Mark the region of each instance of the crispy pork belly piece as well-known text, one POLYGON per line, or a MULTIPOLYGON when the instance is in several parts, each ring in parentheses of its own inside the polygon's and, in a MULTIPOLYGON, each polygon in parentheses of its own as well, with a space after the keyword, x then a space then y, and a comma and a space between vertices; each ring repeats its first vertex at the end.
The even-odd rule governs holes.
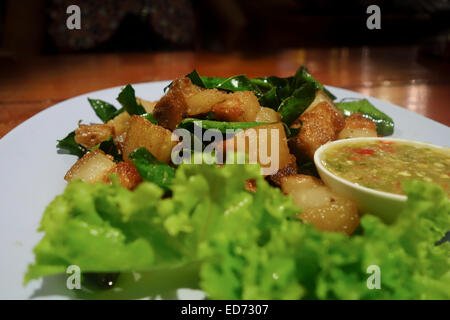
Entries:
POLYGON ((220 121, 235 122, 251 122, 256 120, 257 115, 260 111, 261 107, 257 98, 252 91, 239 91, 237 92, 227 94, 225 100, 216 104, 212 106, 212 110, 214 113, 215 119, 220 121))
POLYGON ((105 154, 102 150, 98 149, 93 150, 88 152, 73 165, 66 174, 64 178, 66 181, 70 181, 78 179, 82 180, 82 181, 94 183, 102 181, 107 177, 109 173, 116 165, 114 161, 112 156, 105 154))
POLYGON ((171 152, 173 147, 176 143, 176 141, 171 141, 172 132, 158 125, 153 124, 149 121, 141 116, 133 115, 130 121, 130 125, 126 134, 125 140, 123 144, 123 154, 124 160, 130 161, 128 155, 138 148, 143 147, 147 148, 156 158, 164 162, 169 163, 171 159, 171 152))
POLYGON ((338 139, 354 138, 361 137, 377 137, 376 124, 371 120, 366 118, 360 113, 354 113, 345 119, 345 125, 338 135, 338 139))
POLYGON ((286 135, 282 123, 274 123, 276 124, 262 125, 246 129, 239 132, 232 138, 228 139, 223 142, 223 147, 226 153, 228 151, 234 151, 248 154, 250 161, 256 160, 256 162, 260 164, 264 175, 271 175, 276 173, 281 168, 283 168, 288 165, 291 160, 291 156, 288 148, 286 135), (271 159, 264 159, 260 157, 265 154, 271 159), (277 139, 275 135, 272 138, 272 130, 274 134, 277 131, 278 137, 277 139))
POLYGON ((193 84, 189 78, 184 77, 174 80, 170 87, 168 92, 160 99, 154 108, 153 115, 158 122, 158 124, 167 129, 174 130, 178 124, 182 121, 183 117, 187 114, 187 106, 186 99, 193 95, 202 91, 203 89, 193 84))
MULTIPOLYGON (((170 130, 174 130, 184 117, 201 115, 213 111, 216 120, 223 121, 232 121, 245 122, 254 121, 261 109, 258 100, 252 91, 241 91, 232 93, 228 93, 215 89, 204 89, 192 84, 190 78, 181 78, 174 81, 166 95, 157 102, 153 110, 153 115, 161 126, 170 130)), ((269 115, 274 119, 274 114, 269 115)))
POLYGON ((263 107, 261 107, 256 116, 255 122, 262 122, 271 123, 280 122, 281 120, 281 114, 277 112, 271 108, 263 107))
POLYGON ((244 109, 240 105, 239 100, 235 99, 228 99, 228 100, 213 106, 212 109, 215 119, 219 121, 235 122, 243 122, 244 116, 244 109))
POLYGON ((294 155, 290 154, 289 157, 289 163, 279 170, 274 174, 267 177, 270 182, 275 185, 279 187, 281 186, 281 182, 282 178, 287 176, 296 175, 297 173, 297 166, 296 159, 294 155))
POLYGON ((338 133, 343 129, 345 120, 341 111, 335 106, 325 101, 318 104, 311 110, 302 114, 299 119, 301 120, 302 124, 301 130, 297 136, 290 139, 289 144, 291 150, 298 159, 305 160, 312 160, 315 152, 320 146, 330 141, 336 140, 338 133))
MULTIPOLYGON (((125 135, 123 134, 127 131, 130 124, 131 116, 125 111, 119 114, 115 117, 106 123, 114 128, 114 138, 120 140, 124 140, 125 135)), ((158 102, 153 102, 145 100, 140 98, 136 98, 137 103, 141 104, 143 106, 147 113, 153 113, 155 107, 158 102)))
POLYGON ((112 126, 105 124, 94 124, 88 125, 80 124, 78 128, 75 131, 75 141, 80 144, 89 149, 97 145, 103 141, 107 139, 114 134, 114 129, 112 126))
POLYGON ((187 115, 192 116, 208 113, 212 110, 212 106, 218 103, 223 101, 227 98, 228 94, 226 92, 215 89, 206 89, 185 98, 187 106, 187 115))
POLYGON ((107 122, 106 124, 114 128, 114 137, 116 138, 126 132, 129 126, 131 117, 126 111, 119 113, 116 117, 115 117, 107 122))
POLYGON ((320 230, 326 231, 343 232, 349 235, 356 229, 359 224, 359 217, 357 208, 354 202, 339 195, 323 184, 322 181, 314 177, 305 175, 294 175, 281 178, 281 186, 283 193, 291 195, 295 204, 301 208, 303 212, 298 216, 302 221, 310 223, 320 230))
POLYGON ((112 174, 116 174, 119 182, 126 188, 130 190, 134 189, 138 185, 143 181, 136 167, 132 163, 121 161, 109 171, 105 179, 106 184, 111 182, 109 176, 112 174))

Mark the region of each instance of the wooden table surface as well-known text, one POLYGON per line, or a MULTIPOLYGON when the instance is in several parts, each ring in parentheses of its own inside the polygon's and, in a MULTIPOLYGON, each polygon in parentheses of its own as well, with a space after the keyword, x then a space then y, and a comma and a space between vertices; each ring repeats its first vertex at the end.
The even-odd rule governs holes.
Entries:
POLYGON ((346 88, 391 102, 450 126, 450 62, 422 54, 417 47, 362 47, 354 48, 300 49, 259 56, 252 55, 181 52, 159 53, 126 53, 46 56, 15 58, 0 58, 0 137, 36 113, 60 101, 95 90, 131 83, 172 79, 187 74, 195 68, 203 75, 226 76, 245 74, 251 77, 270 75, 287 76, 293 74, 300 65, 305 64, 311 73, 320 81, 326 84, 346 88))

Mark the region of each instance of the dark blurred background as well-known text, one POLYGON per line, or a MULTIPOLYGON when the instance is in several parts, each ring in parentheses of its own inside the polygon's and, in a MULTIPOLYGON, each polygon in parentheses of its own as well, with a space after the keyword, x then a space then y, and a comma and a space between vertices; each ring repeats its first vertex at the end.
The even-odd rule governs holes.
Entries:
POLYGON ((144 52, 188 50, 221 52, 240 51, 258 53, 272 52, 287 48, 310 47, 423 44, 431 53, 446 58, 450 56, 449 42, 450 26, 450 4, 448 0, 386 0, 382 1, 356 0, 337 1, 325 0, 310 1, 306 0, 168 0, 129 0, 125 1, 99 0, 8 0, 0 2, 0 55, 50 55, 62 53, 123 52, 144 52), (81 30, 68 30, 66 26, 66 8, 74 3, 81 8, 81 30), (382 21, 381 30, 366 29, 367 7, 372 4, 380 5, 382 21))

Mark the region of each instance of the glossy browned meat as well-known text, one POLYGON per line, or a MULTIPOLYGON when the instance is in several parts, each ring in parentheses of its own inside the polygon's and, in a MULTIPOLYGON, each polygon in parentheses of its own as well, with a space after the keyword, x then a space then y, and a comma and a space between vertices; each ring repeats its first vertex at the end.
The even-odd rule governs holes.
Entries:
POLYGON ((136 167, 131 163, 121 161, 117 164, 109 173, 107 178, 105 182, 110 182, 109 175, 112 174, 116 174, 119 182, 126 188, 130 190, 134 189, 138 184, 142 182, 142 179, 136 167))
POLYGON ((324 101, 318 104, 315 108, 308 112, 303 113, 300 119, 302 123, 302 127, 300 133, 295 137, 290 139, 289 144, 291 151, 296 157, 297 159, 306 160, 312 160, 315 152, 319 147, 329 141, 336 140, 338 133, 343 129, 345 121, 342 113, 334 105, 324 101))
POLYGON ((89 149, 97 145, 103 141, 107 139, 114 134, 114 129, 112 126, 105 124, 94 124, 88 125, 80 124, 78 128, 75 131, 75 135, 74 140, 78 143, 89 149))
POLYGON ((191 96, 201 91, 201 88, 193 84, 189 78, 181 78, 174 80, 165 96, 162 97, 156 105, 153 111, 153 115, 161 126, 170 130, 174 130, 179 123, 180 123, 187 112, 187 108, 186 98, 191 96))
POLYGON ((357 208, 354 202, 337 194, 329 188, 320 180, 312 176, 298 174, 281 178, 281 186, 283 193, 290 195, 295 203, 302 211, 298 216, 302 221, 313 224, 317 229, 325 231, 342 232, 350 234, 356 229, 359 224, 359 217, 357 208))
POLYGON ((339 134, 338 139, 352 138, 361 137, 377 137, 376 124, 371 120, 366 118, 360 113, 355 113, 345 119, 345 126, 339 134))
POLYGON ((256 120, 257 115, 261 109, 257 98, 252 91, 240 91, 228 94, 227 94, 225 100, 216 104, 212 106, 212 110, 214 113, 215 119, 220 121, 237 122, 251 122, 256 120))
POLYGON ((272 175, 267 177, 268 180, 273 184, 277 186, 281 186, 281 182, 282 178, 288 176, 297 174, 297 166, 296 159, 294 155, 290 154, 289 157, 289 163, 272 175))

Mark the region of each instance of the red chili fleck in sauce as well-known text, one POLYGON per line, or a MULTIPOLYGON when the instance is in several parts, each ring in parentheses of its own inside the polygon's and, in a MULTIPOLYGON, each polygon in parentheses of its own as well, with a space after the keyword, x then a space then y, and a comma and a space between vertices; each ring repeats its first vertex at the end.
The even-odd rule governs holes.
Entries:
POLYGON ((372 149, 352 149, 352 152, 362 155, 370 155, 374 154, 375 151, 372 149))

